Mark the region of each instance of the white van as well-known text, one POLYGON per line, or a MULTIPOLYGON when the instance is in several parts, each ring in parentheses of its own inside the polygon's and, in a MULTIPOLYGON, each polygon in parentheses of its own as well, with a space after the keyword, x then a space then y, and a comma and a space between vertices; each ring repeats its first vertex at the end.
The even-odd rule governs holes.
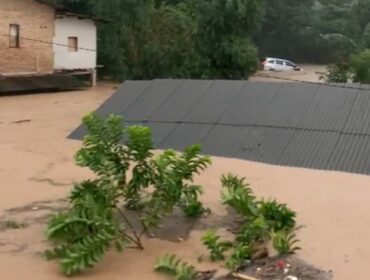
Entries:
POLYGON ((292 70, 297 71, 301 70, 296 64, 291 61, 283 59, 277 58, 267 58, 262 62, 263 68, 266 71, 287 71, 292 70))

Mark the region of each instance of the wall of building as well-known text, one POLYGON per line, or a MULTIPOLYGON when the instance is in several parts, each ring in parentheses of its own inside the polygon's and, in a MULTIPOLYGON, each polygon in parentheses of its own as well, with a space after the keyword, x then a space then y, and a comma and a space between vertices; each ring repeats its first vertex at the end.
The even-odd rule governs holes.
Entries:
POLYGON ((48 73, 53 71, 53 48, 52 43, 54 35, 54 25, 55 13, 52 7, 39 3, 33 0, 0 0, 0 74, 10 74, 41 73, 48 73), (20 48, 9 48, 9 24, 19 24, 20 28, 20 48), (45 41, 50 43, 42 43, 38 41, 45 41))
POLYGON ((55 51, 54 68, 57 70, 91 69, 96 67, 97 55, 96 51, 90 51, 97 49, 97 30, 95 22, 89 19, 79 19, 76 17, 66 17, 56 19, 55 24, 54 53, 55 51), (68 47, 62 45, 68 45, 68 37, 78 37, 78 46, 79 48, 77 52, 71 52, 68 47))

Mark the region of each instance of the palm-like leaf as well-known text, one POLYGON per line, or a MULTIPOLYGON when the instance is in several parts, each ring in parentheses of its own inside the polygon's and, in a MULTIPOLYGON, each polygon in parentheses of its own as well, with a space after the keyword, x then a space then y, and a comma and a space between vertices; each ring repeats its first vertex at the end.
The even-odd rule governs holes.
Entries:
POLYGON ((177 280, 194 280, 197 275, 198 274, 194 267, 184 262, 183 262, 174 255, 165 255, 164 257, 157 259, 155 266, 155 271, 160 272, 175 276, 177 280))

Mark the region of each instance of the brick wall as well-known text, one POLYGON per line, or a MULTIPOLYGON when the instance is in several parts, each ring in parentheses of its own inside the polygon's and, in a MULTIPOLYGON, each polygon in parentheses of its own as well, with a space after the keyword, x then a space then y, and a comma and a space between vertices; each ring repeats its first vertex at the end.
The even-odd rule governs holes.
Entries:
POLYGON ((47 73, 53 71, 53 45, 27 40, 24 38, 52 42, 54 35, 54 9, 46 5, 37 2, 33 0, 0 0, 0 74, 37 72, 42 73, 47 73), (18 24, 20 27, 20 48, 9 48, 9 24, 18 24))

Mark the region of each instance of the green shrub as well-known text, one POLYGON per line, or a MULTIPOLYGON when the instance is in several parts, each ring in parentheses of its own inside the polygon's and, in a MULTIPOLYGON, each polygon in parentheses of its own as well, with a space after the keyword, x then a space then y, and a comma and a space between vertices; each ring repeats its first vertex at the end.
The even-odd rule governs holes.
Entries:
POLYGON ((253 219, 246 222, 242 225, 236 237, 236 241, 246 244, 252 244, 267 241, 265 240, 269 238, 270 229, 269 225, 266 220, 262 216, 258 216, 253 219))
POLYGON ((234 246, 232 255, 228 258, 225 264, 226 267, 231 270, 235 270, 247 260, 251 258, 252 254, 252 252, 251 247, 243 243, 236 243, 234 246))
POLYGON ((257 213, 257 206, 255 201, 255 197, 252 190, 249 186, 249 184, 245 183, 245 178, 239 178, 231 174, 226 175, 228 176, 222 176, 221 182, 224 189, 222 193, 222 198, 223 204, 227 205, 232 208, 236 210, 237 213, 244 217, 254 217, 257 213))
POLYGON ((348 64, 346 63, 339 63, 335 64, 332 64, 327 67, 327 72, 320 76, 320 80, 323 80, 328 83, 345 83, 349 82, 352 78, 352 74, 348 64))
POLYGON ((228 250, 233 246, 232 242, 226 241, 220 241, 221 237, 216 234, 216 231, 212 230, 209 230, 202 238, 203 244, 206 246, 210 253, 210 257, 211 261, 215 261, 224 260, 225 258, 224 253, 228 250))
POLYGON ((281 204, 274 200, 270 201, 266 201, 262 200, 259 204, 259 211, 269 225, 269 227, 275 231, 284 230, 289 230, 295 227, 295 221, 296 213, 288 208, 286 204, 281 204))
POLYGON ((96 175, 96 179, 86 181, 76 184, 70 196, 70 206, 68 210, 58 214, 50 219, 47 231, 47 237, 55 245, 54 249, 46 252, 48 259, 58 259, 65 274, 71 275, 91 267, 102 259, 106 252, 113 246, 120 251, 128 245, 143 249, 141 237, 160 224, 163 217, 171 213, 177 206, 182 207, 187 215, 196 216, 202 214, 203 205, 197 200, 202 190, 200 186, 192 184, 194 174, 201 172, 210 164, 210 158, 199 155, 201 150, 199 145, 190 146, 181 155, 169 149, 156 157, 152 154, 153 144, 150 129, 142 126, 123 127, 121 117, 111 116, 106 119, 102 119, 91 113, 82 120, 89 131, 84 139, 83 146, 76 154, 76 161, 79 166, 90 168, 96 175), (121 207, 123 201, 128 209, 134 210, 139 218, 135 223, 129 219, 121 207), (138 221, 142 228, 134 226, 138 221))
POLYGON ((354 75, 354 81, 357 82, 369 84, 370 82, 370 49, 365 49, 365 50, 359 53, 352 56, 351 61, 351 68, 353 69, 354 75))
POLYGON ((204 244, 208 249, 210 253, 211 260, 221 260, 225 258, 224 253, 230 249, 231 253, 225 263, 226 267, 235 270, 246 260, 251 258, 254 253, 258 253, 263 245, 264 247, 267 241, 272 240, 275 248, 281 254, 285 254, 292 253, 300 248, 294 247, 297 241, 293 232, 296 222, 296 213, 287 207, 287 205, 278 203, 276 200, 267 201, 263 200, 257 200, 252 190, 246 182, 245 184, 245 178, 240 178, 234 175, 230 174, 221 178, 223 190, 221 194, 223 203, 232 208, 238 213, 243 220, 233 242, 221 241, 219 236, 213 231, 208 232, 202 239, 204 244))
POLYGON ((273 246, 277 252, 281 255, 285 255, 294 253, 296 251, 302 249, 299 247, 295 246, 299 241, 294 233, 289 231, 280 231, 278 232, 272 232, 272 240, 273 246))

